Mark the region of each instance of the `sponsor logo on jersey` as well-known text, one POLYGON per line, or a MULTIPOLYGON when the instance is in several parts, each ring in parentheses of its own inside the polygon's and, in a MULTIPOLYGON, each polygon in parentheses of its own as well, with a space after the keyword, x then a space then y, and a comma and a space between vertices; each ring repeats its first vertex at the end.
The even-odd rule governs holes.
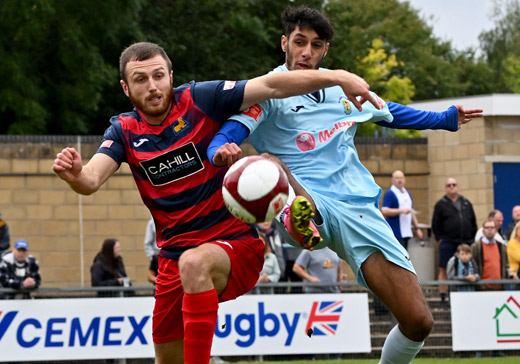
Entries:
POLYGON ((100 147, 103 148, 110 148, 113 143, 113 140, 106 140, 104 141, 103 141, 100 147))
POLYGON ((291 108, 291 112, 292 111, 296 113, 302 109, 306 108, 305 107, 304 105, 299 105, 294 108, 291 108))
POLYGON ((180 147, 148 160, 139 162, 151 183, 155 186, 160 186, 184 178, 204 169, 202 161, 193 143, 191 142, 180 147))
POLYGON ((263 112, 263 109, 257 104, 254 105, 247 109, 242 112, 243 115, 246 115, 252 118, 256 121, 258 121, 259 118, 263 112))
POLYGON ((352 126, 357 123, 354 121, 348 121, 344 122, 339 122, 335 123, 333 127, 329 130, 324 130, 319 132, 319 142, 322 143, 327 141, 337 132, 341 130, 350 128, 352 126))
POLYGON ((236 84, 236 81, 225 81, 224 85, 223 90, 229 90, 234 88, 236 84))
POLYGON ((144 143, 150 140, 146 138, 142 138, 137 142, 133 142, 134 147, 138 148, 140 146, 144 143))
POLYGON ((343 105, 346 115, 350 115, 352 112, 352 107, 350 102, 347 97, 343 96, 341 96, 339 100, 339 102, 343 105))
POLYGON ((181 115, 172 125, 173 131, 175 135, 178 135, 185 130, 189 125, 189 124, 181 115))
POLYGON ((298 148, 299 149, 303 152, 308 151, 315 149, 316 145, 316 141, 315 138, 312 133, 306 132, 299 134, 296 139, 296 144, 298 148))

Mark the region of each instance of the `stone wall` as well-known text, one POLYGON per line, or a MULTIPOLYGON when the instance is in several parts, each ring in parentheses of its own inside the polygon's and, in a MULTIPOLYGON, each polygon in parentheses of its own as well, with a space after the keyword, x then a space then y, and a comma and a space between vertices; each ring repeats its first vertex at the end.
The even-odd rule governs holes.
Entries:
MULTIPOLYGON (((94 154, 101 140, 100 136, 76 137, 62 137, 0 136, 0 211, 11 229, 11 246, 18 239, 22 238, 29 241, 31 253, 39 260, 44 287, 90 287, 90 266, 104 239, 111 236, 120 240, 127 273, 135 285, 148 285, 146 278, 148 262, 143 249, 144 232, 150 215, 141 200, 132 177, 126 164, 98 191, 90 196, 79 196, 53 173, 51 168, 56 154, 66 145, 79 149, 85 162, 94 154)), ((407 186, 414 199, 420 222, 429 223, 428 182, 427 144, 425 139, 409 140, 368 140, 358 139, 357 144, 361 159, 375 177, 377 183, 385 190, 390 187, 390 175, 396 169, 401 169, 407 176, 407 186)), ((251 155, 252 149, 247 145, 244 152, 251 155)))

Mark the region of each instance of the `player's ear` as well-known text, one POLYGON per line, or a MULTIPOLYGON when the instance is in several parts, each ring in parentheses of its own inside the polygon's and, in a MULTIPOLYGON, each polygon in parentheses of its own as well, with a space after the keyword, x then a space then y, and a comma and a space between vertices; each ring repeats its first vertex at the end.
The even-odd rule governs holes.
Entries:
POLYGON ((327 42, 325 47, 325 51, 323 56, 322 59, 324 59, 328 53, 328 48, 329 50, 330 43, 327 42))
POLYGON ((285 52, 287 51, 287 44, 288 40, 286 36, 284 35, 282 35, 281 38, 281 47, 284 53, 285 52))
POLYGON ((120 80, 120 83, 126 96, 129 97, 128 87, 126 83, 125 84, 124 80, 120 80))

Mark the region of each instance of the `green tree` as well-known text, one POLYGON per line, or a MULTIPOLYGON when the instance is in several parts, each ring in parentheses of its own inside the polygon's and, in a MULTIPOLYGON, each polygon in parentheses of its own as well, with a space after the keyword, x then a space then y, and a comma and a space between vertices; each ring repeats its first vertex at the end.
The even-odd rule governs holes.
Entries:
POLYGON ((465 92, 464 85, 458 82, 461 72, 453 63, 457 56, 449 42, 443 42, 433 36, 431 28, 418 16, 418 11, 410 7, 409 3, 396 0, 377 0, 367 1, 345 0, 337 0, 329 2, 325 9, 328 15, 335 25, 336 39, 329 53, 327 64, 333 68, 345 68, 360 74, 359 60, 366 56, 373 40, 377 38, 382 39, 384 48, 387 54, 394 55, 399 63, 391 72, 391 76, 408 77, 416 87, 415 99, 419 100, 435 98, 462 96, 465 92))
MULTIPOLYGON (((372 41, 372 46, 369 50, 368 55, 361 59, 358 63, 358 68, 362 76, 370 85, 374 85, 373 90, 386 101, 398 102, 404 104, 408 104, 415 93, 415 87, 408 77, 400 77, 396 75, 391 75, 392 70, 399 65, 395 55, 388 56, 383 47, 383 41, 377 38, 372 41)), ((361 136, 386 135, 397 135, 401 137, 415 137, 420 136, 420 132, 412 130, 398 130, 394 133, 393 129, 382 128, 376 124, 370 123, 361 123, 357 130, 357 135, 361 136)))
POLYGON ((91 132, 94 128, 97 112, 117 77, 117 57, 112 60, 114 47, 120 48, 120 41, 137 32, 136 21, 140 6, 140 0, 116 1, 29 0, 25 1, 5 0, 0 3, 0 58, 2 62, 0 69, 0 116, 2 120, 0 132, 14 134, 82 134, 91 132))
POLYGON ((501 3, 497 3, 494 10, 495 28, 481 34, 479 38, 484 54, 485 62, 492 71, 493 75, 492 79, 494 92, 518 92, 518 86, 520 75, 518 65, 518 57, 520 57, 520 2, 517 0, 509 0, 501 3))

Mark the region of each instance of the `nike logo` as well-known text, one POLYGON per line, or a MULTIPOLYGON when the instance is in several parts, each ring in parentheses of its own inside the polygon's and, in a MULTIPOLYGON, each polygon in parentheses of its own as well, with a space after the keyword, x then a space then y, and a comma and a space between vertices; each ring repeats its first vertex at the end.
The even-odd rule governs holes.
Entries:
POLYGON ((134 147, 138 147, 142 145, 144 143, 150 140, 147 140, 149 139, 143 138, 138 141, 140 142, 135 142, 133 143, 134 147))
POLYGON ((296 112, 300 111, 299 110, 304 108, 304 105, 297 105, 299 106, 295 106, 297 107, 293 109, 292 107, 291 110, 291 111, 296 112))

